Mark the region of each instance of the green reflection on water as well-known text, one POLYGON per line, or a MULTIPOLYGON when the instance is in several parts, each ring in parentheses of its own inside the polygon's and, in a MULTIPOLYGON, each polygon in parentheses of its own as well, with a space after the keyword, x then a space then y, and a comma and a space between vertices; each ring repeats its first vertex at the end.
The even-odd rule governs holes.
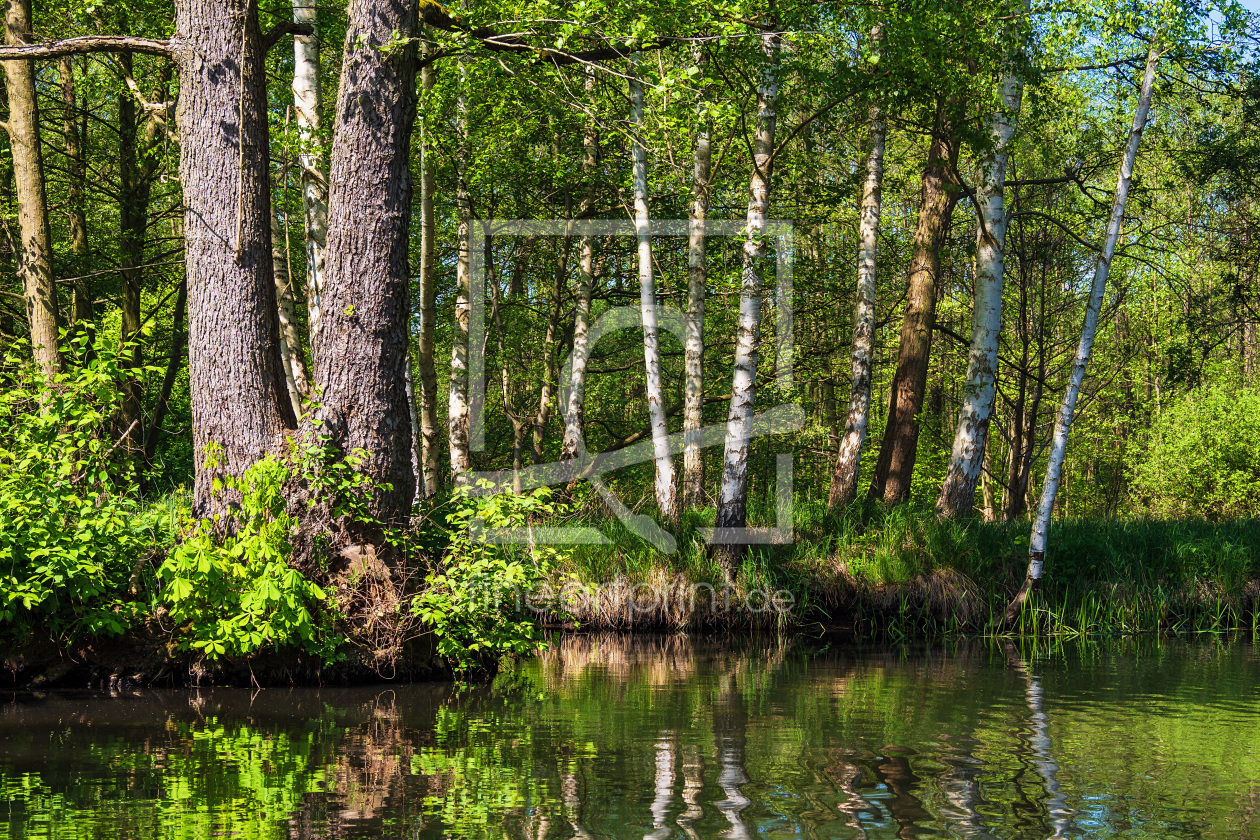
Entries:
POLYGON ((152 692, 116 697, 66 695, 17 699, 0 709, 0 838, 633 837, 1149 837, 1260 837, 1260 661, 1251 646, 1140 642, 1030 652, 984 645, 926 649, 863 649, 770 643, 718 646, 674 638, 577 637, 481 688, 458 693, 438 685, 366 689, 152 692))

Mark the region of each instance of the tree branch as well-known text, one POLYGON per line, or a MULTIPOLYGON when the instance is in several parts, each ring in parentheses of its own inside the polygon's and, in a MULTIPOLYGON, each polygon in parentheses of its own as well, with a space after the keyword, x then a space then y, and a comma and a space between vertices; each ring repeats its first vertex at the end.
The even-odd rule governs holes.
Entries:
POLYGON ((297 36, 314 36, 314 29, 308 24, 300 23, 290 20, 286 20, 277 24, 263 35, 263 49, 265 53, 273 47, 285 36, 291 34, 297 36))
POLYGON ((25 60, 59 58, 64 56, 98 52, 111 52, 128 51, 169 57, 173 54, 169 41, 128 36, 110 35, 88 35, 37 44, 14 46, 0 46, 0 60, 25 60))

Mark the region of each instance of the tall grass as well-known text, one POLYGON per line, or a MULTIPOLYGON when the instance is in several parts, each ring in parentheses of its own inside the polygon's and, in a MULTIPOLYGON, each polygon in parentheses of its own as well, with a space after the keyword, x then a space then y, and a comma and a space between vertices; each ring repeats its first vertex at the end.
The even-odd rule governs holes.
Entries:
MULTIPOLYGON (((696 584, 723 582, 723 574, 696 530, 713 522, 713 510, 687 512, 677 530, 679 550, 673 555, 660 554, 609 518, 588 512, 581 519, 602 529, 614 545, 576 547, 560 572, 566 580, 604 587, 605 601, 573 613, 585 627, 686 627, 710 624, 816 623, 899 637, 965 634, 1062 637, 1166 631, 1182 633, 1257 630, 1260 625, 1260 520, 1213 522, 1202 520, 1062 520, 1052 524, 1044 579, 1014 624, 1003 625, 1002 612, 1023 578, 1027 560, 1028 522, 941 521, 930 508, 908 506, 862 510, 858 505, 837 515, 827 515, 822 499, 798 499, 795 509, 795 542, 788 546, 750 546, 730 585, 737 598, 754 590, 787 591, 795 601, 790 613, 731 610, 720 614, 688 606, 684 594, 696 584), (625 594, 637 583, 640 596, 650 588, 679 594, 659 609, 625 594)), ((749 522, 772 524, 772 501, 755 499, 749 522)))

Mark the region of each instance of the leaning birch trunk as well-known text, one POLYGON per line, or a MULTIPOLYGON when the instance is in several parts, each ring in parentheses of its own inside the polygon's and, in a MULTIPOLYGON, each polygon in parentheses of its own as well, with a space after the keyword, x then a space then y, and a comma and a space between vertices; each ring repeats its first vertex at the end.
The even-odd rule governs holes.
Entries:
MULTIPOLYGON (((716 519, 717 528, 737 528, 746 526, 748 458, 753 416, 762 300, 762 263, 766 250, 763 234, 766 222, 775 134, 778 85, 777 71, 779 35, 764 32, 761 43, 765 63, 757 93, 758 114, 753 145, 753 169, 750 181, 741 283, 740 309, 735 347, 731 395, 724 441, 723 464, 716 519)), ((719 552, 719 560, 730 577, 742 555, 743 545, 725 545, 719 552)))
MULTIPOLYGON (((710 198, 711 162, 711 139, 707 119, 697 113, 698 124, 693 176, 693 193, 688 222, 688 296, 685 320, 683 429, 684 435, 683 505, 694 508, 703 505, 704 486, 703 452, 698 437, 703 423, 703 362, 705 303, 707 279, 706 252, 706 221, 710 198)), ((697 64, 703 66, 701 53, 697 50, 697 64)))
POLYGON ((296 325, 296 314, 285 234, 274 220, 272 230, 273 256, 273 274, 276 291, 279 323, 279 348, 289 396, 295 416, 302 416, 302 401, 310 397, 310 387, 305 366, 302 360, 301 344, 296 325))
POLYGON ((1048 528, 1062 472, 1067 443, 1077 401, 1092 351, 1098 321, 1111 265, 1123 222, 1125 207, 1141 136, 1146 124, 1151 103, 1153 86, 1161 51, 1159 36, 1155 35, 1149 47, 1142 86, 1122 162, 1103 249, 1096 259, 1096 268, 1078 346, 1073 362, 1068 386, 1057 417, 1040 503, 1034 520, 1029 547, 1029 563, 1024 584, 1007 607, 1005 618, 1008 623, 1015 619, 1043 570, 1048 528))
MULTIPOLYGON (((587 233, 581 235, 577 286, 575 291, 573 343, 565 413, 565 428, 561 458, 568 459, 576 458, 584 447, 583 422, 586 376, 589 359, 589 327, 594 264, 594 236, 587 233)), ((597 127, 593 121, 587 125, 584 135, 583 173, 587 183, 587 192, 579 213, 582 220, 588 220, 594 211, 597 189, 595 178, 598 161, 599 136, 597 127)), ((588 98, 594 95, 594 69, 587 67, 585 86, 588 98)))
POLYGON ((448 408, 448 429, 451 471, 453 479, 461 482, 463 474, 471 469, 470 438, 470 406, 468 401, 470 289, 471 202, 467 178, 468 133, 467 78, 466 65, 460 64, 460 87, 457 102, 457 177, 456 200, 458 220, 456 325, 453 333, 448 408))
MULTIPOLYGON (((58 304, 52 265, 52 250, 39 131, 39 122, 35 83, 35 65, 33 61, 5 61, 4 68, 9 104, 9 117, 6 124, 12 152, 20 241, 17 251, 18 275, 22 283, 34 359, 47 376, 62 370, 58 349, 58 304)), ((5 41, 10 47, 32 42, 29 0, 8 0, 4 11, 5 41)))
POLYGON ((308 313, 312 366, 319 364, 319 334, 323 323, 322 306, 328 214, 328 183, 324 169, 325 151, 320 133, 320 51, 317 27, 317 8, 315 0, 293 0, 293 22, 311 27, 312 35, 295 35, 294 40, 294 71, 292 85, 296 123, 300 142, 299 161, 304 212, 308 313))
POLYGON ((644 87, 637 71, 637 55, 634 60, 636 67, 630 82, 632 105, 632 121, 636 134, 633 143, 633 180, 636 236, 638 244, 637 256, 643 329, 646 387, 656 469, 655 496, 662 517, 668 520, 676 518, 675 480, 672 458, 669 447, 667 420, 664 407, 659 347, 658 316, 653 271, 648 203, 646 149, 644 137, 644 87))
MULTIPOLYGON (((424 121, 420 119, 418 126, 420 133, 420 221, 421 238, 419 281, 419 320, 418 363, 420 383, 419 406, 421 493, 423 498, 433 498, 439 493, 441 477, 438 462, 437 378, 436 369, 436 282, 434 197, 435 183, 433 160, 424 121)), ((421 69, 421 96, 429 96, 434 87, 435 75, 431 66, 427 64, 421 69)))
POLYGON ((966 383, 950 460, 936 506, 941 516, 952 517, 969 513, 974 507, 976 485, 981 472, 995 400, 999 337, 1001 327, 1004 278, 1004 257, 1007 220, 1004 204, 1004 182, 1011 140, 1022 102, 1023 81, 1016 68, 1018 54, 1008 58, 1006 71, 1001 86, 1001 101, 990 122, 991 149, 983 158, 981 181, 976 198, 979 221, 977 235, 973 313, 966 383))
POLYGON ((829 510, 834 511, 847 506, 856 498, 859 479, 861 458, 869 425, 872 371, 877 295, 877 253, 882 193, 883 160, 885 147, 886 127, 880 108, 874 104, 870 110, 870 146, 866 164, 866 178, 863 188, 859 240, 857 295, 851 361, 851 391, 845 429, 840 441, 832 478, 828 504, 829 510))

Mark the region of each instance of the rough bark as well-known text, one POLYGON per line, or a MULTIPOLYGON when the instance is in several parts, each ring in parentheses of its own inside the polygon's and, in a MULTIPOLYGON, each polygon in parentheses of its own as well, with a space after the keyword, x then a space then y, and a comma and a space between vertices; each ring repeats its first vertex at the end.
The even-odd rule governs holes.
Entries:
POLYGON ((944 123, 942 110, 938 117, 922 178, 921 204, 913 243, 912 263, 909 272, 907 302, 901 325, 897 366, 891 383, 887 423, 869 493, 870 499, 900 504, 909 499, 919 433, 918 417, 923 407, 937 297, 940 254, 958 195, 950 177, 958 156, 958 143, 944 123))
POLYGON ((668 428, 661 375, 657 303, 653 270, 648 201, 647 170, 647 153, 644 138, 644 87, 638 72, 636 56, 630 87, 632 106, 632 123, 636 133, 633 143, 633 180, 637 257, 643 330, 646 388, 655 462, 655 496, 660 515, 669 521, 677 517, 676 487, 673 461, 668 439, 668 428))
POLYGON ((67 200, 71 253, 74 259, 73 272, 76 277, 73 284, 70 322, 75 325, 85 324, 93 319, 93 306, 85 275, 92 271, 86 219, 86 162, 84 148, 85 131, 81 131, 78 112, 73 57, 68 55, 61 58, 59 64, 59 77, 64 111, 63 130, 68 179, 67 200))
POLYGON ((321 115, 320 54, 315 0, 293 0, 293 22, 310 28, 311 34, 294 36, 294 71, 292 85, 295 119, 301 145, 298 157, 300 167, 304 217, 308 322, 313 367, 318 365, 319 345, 317 339, 322 321, 322 300, 326 241, 328 226, 328 183, 325 173, 326 150, 320 133, 321 115))
POLYGON ((936 506, 941 516, 952 517, 967 514, 973 509, 976 485, 981 472, 996 395, 999 337, 1001 329, 1007 218, 1004 203, 1004 183, 1011 140, 1022 101, 1023 81, 1017 66, 1017 52, 1009 57, 1001 85, 1000 104, 990 120, 989 132, 992 145, 981 161, 981 180, 976 195, 978 223, 972 322, 966 383, 949 463, 936 506))
POLYGON ((1061 479, 1068 438, 1077 402, 1091 355, 1112 261, 1123 224, 1125 208, 1141 137, 1149 114, 1155 77, 1161 53, 1158 34, 1150 43, 1139 98, 1121 164, 1103 248, 1096 258, 1095 270, 1079 341, 1073 360, 1067 389, 1057 416, 1041 497, 1034 520, 1029 545, 1029 563, 1024 583, 1007 608, 1004 618, 1009 622, 1015 619, 1043 571, 1048 529, 1061 479))
POLYGON ((178 65, 181 88, 178 111, 181 145, 180 173, 184 199, 189 318, 189 356, 196 476, 195 509, 199 515, 210 511, 212 471, 203 466, 210 443, 222 448, 215 460, 221 470, 238 475, 270 451, 278 449, 295 422, 289 402, 279 352, 277 308, 272 272, 270 230, 271 210, 264 59, 256 5, 252 0, 243 8, 237 0, 179 0, 171 49, 178 65))
POLYGON ((855 308, 851 360, 851 390, 844 432, 841 437, 832 477, 828 503, 829 510, 835 511, 851 503, 857 496, 861 460, 869 424, 877 294, 877 254, 882 194, 883 161, 885 145, 886 127, 879 106, 871 106, 869 148, 862 196, 857 277, 857 300, 855 308))
MULTIPOLYGON (((438 461, 439 437, 437 412, 436 335, 436 282, 434 194, 435 190, 434 161, 422 119, 419 124, 420 134, 420 225, 421 241, 418 286, 419 298, 418 363, 420 383, 419 406, 419 425, 420 429, 422 498, 433 499, 440 490, 441 474, 438 461)), ((434 89, 435 75, 431 65, 421 68, 421 89, 426 95, 434 89)))
POLYGON ((471 469, 470 434, 470 406, 468 400, 468 376, 470 277, 471 200, 467 178, 468 132, 467 69, 462 63, 460 69, 460 88, 457 101, 457 176, 456 201, 458 222, 457 241, 457 298, 455 306, 456 325, 453 333, 448 405, 448 436, 452 479, 462 481, 463 474, 471 469))
POLYGON ((416 109, 416 51, 414 43, 386 51, 395 34, 414 36, 417 25, 415 0, 351 0, 331 161, 326 262, 316 378, 328 427, 345 452, 361 448, 368 453, 360 469, 379 485, 369 510, 386 525, 407 522, 414 493, 410 412, 405 384, 409 365, 409 325, 410 302, 409 229, 411 209, 410 140, 416 109))
MULTIPOLYGON (((565 415, 565 430, 561 458, 576 458, 584 447, 584 411, 586 378, 590 352, 589 341, 590 316, 594 263, 594 237, 584 233, 580 238, 578 273, 574 305, 575 309, 572 347, 565 415)), ((587 186, 587 191, 579 211, 580 218, 588 219, 594 211, 597 194, 596 172, 599 152, 599 135, 597 127, 593 121, 586 125, 583 143, 583 173, 587 186)), ((588 98, 594 94, 594 69, 587 68, 585 85, 588 98)))
MULTIPOLYGON (((34 62, 27 60, 4 61, 9 110, 7 126, 12 154, 18 215, 17 272, 22 284, 34 359, 46 374, 51 375, 62 369, 58 349, 59 312, 52 260, 52 249, 40 143, 34 62)), ((31 42, 30 0, 5 0, 5 42, 12 47, 31 42)))
MULTIPOLYGON (((711 138, 707 119, 698 113, 692 184, 693 191, 688 220, 688 293, 685 317, 683 426, 684 435, 683 505, 694 508, 704 505, 704 472, 703 451, 698 438, 703 422, 703 379, 704 327, 707 279, 706 246, 706 221, 710 201, 711 161, 711 138)), ((703 55, 697 50, 696 57, 701 67, 703 55)))
MULTIPOLYGON (((779 36, 768 32, 761 36, 763 66, 757 92, 757 117, 753 140, 753 168, 750 179, 741 281, 740 307, 734 357, 731 396, 724 438, 723 464, 716 519, 717 528, 737 528, 746 526, 748 461, 754 407, 762 302, 762 264, 766 251, 764 232, 768 209, 777 116, 779 36)), ((729 575, 733 573, 744 546, 721 546, 717 556, 729 575)))

